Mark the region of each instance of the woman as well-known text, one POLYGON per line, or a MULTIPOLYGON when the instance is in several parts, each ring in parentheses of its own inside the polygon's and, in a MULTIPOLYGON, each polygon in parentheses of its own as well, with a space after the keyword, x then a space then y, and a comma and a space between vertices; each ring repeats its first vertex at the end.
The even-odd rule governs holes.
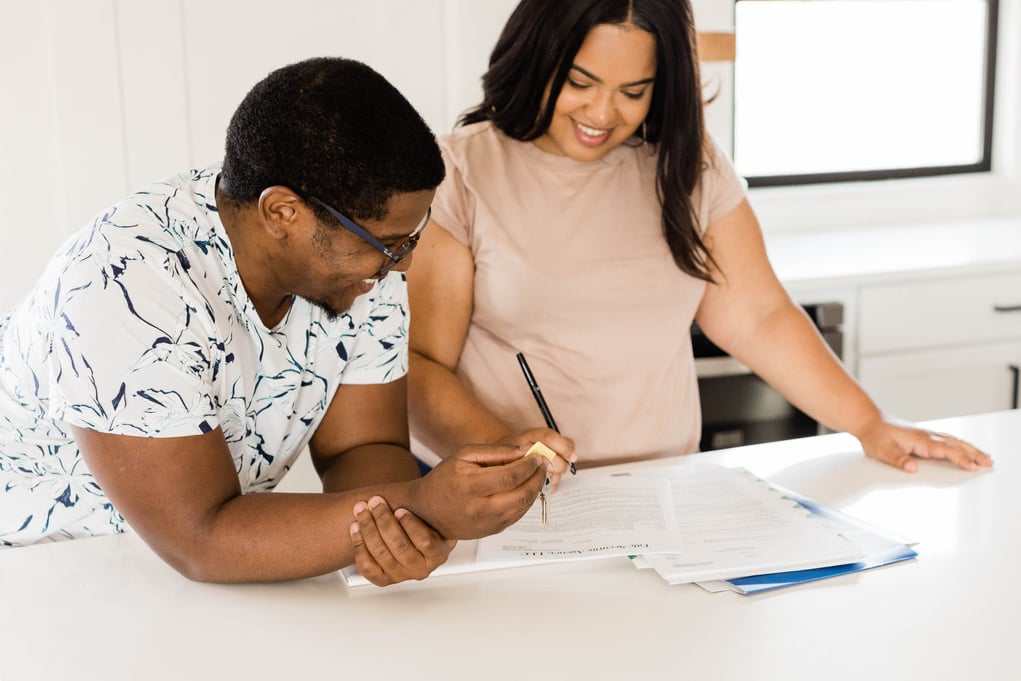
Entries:
POLYGON ((567 459, 584 466, 697 451, 700 412, 689 330, 693 318, 714 342, 763 377, 794 404, 829 427, 856 435, 867 454, 909 472, 917 469, 915 457, 948 459, 969 470, 991 465, 989 456, 954 438, 893 423, 885 417, 833 356, 801 309, 791 301, 769 265, 760 228, 748 202, 744 182, 705 131, 691 6, 679 0, 523 0, 512 14, 492 54, 482 103, 462 116, 460 128, 440 141, 448 172, 433 204, 434 229, 425 230, 409 280, 412 313, 409 388, 414 452, 434 463, 468 442, 522 443, 541 439, 567 459), (524 353, 564 436, 540 426, 542 418, 514 357, 524 353))

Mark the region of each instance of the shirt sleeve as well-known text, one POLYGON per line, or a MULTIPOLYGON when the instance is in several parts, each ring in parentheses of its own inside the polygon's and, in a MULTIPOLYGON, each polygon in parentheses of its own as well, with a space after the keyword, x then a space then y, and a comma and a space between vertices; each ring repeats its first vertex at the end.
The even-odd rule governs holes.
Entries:
POLYGON ((449 136, 438 139, 445 166, 445 178, 437 189, 432 206, 432 219, 441 226, 463 245, 469 245, 475 216, 475 208, 474 197, 467 184, 464 168, 466 161, 463 154, 466 138, 449 136))
POLYGON ((97 246, 90 253, 70 258, 54 289, 52 311, 47 312, 51 340, 46 366, 49 417, 59 421, 100 432, 151 437, 171 437, 203 434, 218 426, 208 375, 212 364, 210 335, 202 324, 202 311, 187 302, 173 280, 184 267, 175 254, 153 249, 116 253, 97 246))
POLYGON ((725 152, 714 139, 710 136, 705 168, 700 182, 702 230, 726 215, 740 204, 747 197, 747 181, 739 175, 735 167, 725 152))
POLYGON ((408 337, 409 315, 406 278, 403 272, 392 272, 377 284, 373 292, 358 301, 357 307, 351 310, 355 324, 353 336, 342 338, 337 351, 349 355, 340 381, 345 384, 365 384, 388 383, 399 379, 407 374, 409 364, 408 337))

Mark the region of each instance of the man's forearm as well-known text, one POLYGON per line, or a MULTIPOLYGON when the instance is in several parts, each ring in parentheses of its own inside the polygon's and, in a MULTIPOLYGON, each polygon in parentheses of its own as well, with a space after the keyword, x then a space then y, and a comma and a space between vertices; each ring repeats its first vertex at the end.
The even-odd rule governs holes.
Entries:
POLYGON ((397 482, 370 486, 347 492, 318 494, 278 493, 256 493, 235 497, 224 504, 175 549, 165 548, 158 551, 165 560, 190 579, 211 582, 254 582, 299 579, 328 573, 352 564, 354 555, 349 528, 354 521, 353 506, 376 495, 384 497, 392 508, 407 507, 414 497, 413 482, 397 482))

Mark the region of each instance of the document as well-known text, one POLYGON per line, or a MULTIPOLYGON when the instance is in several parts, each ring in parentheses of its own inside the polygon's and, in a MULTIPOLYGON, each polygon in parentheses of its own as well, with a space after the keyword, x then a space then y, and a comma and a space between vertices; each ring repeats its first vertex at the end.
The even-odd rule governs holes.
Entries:
MULTIPOLYGON (((501 533, 481 540, 459 541, 446 562, 435 570, 430 577, 513 568, 552 562, 660 551, 675 553, 683 552, 683 545, 674 514, 670 483, 665 478, 651 477, 612 476, 591 470, 580 472, 576 477, 564 478, 550 501, 550 523, 542 526, 538 501, 516 524, 501 533)), ((373 586, 351 566, 340 570, 348 588, 373 586)))
POLYGON ((682 555, 644 555, 643 560, 671 584, 728 579, 766 573, 853 563, 862 556, 862 551, 832 526, 745 469, 734 469, 706 463, 694 463, 668 468, 637 469, 631 474, 667 477, 673 486, 675 510, 685 549, 682 555))
MULTIPOLYGON (((863 557, 863 551, 823 517, 812 513, 793 499, 743 469, 734 469, 708 463, 693 463, 663 467, 640 467, 613 474, 590 468, 563 480, 551 498, 548 524, 542 525, 538 502, 516 523, 499 534, 476 541, 460 541, 446 563, 432 573, 436 576, 610 556, 632 556, 636 564, 656 570, 669 584, 701 582, 853 563, 863 557)), ((341 571, 349 587, 369 584, 352 566, 341 571)))
POLYGON ((591 557, 683 552, 683 543, 673 508, 670 483, 666 478, 600 474, 592 471, 585 471, 576 477, 562 478, 558 490, 551 496, 548 523, 542 524, 538 505, 533 506, 518 522, 500 533, 480 540, 477 557, 479 561, 583 559, 591 557))
POLYGON ((837 530, 861 550, 863 557, 855 562, 834 566, 745 576, 724 581, 699 582, 699 586, 711 592, 729 590, 746 595, 866 570, 914 558, 918 554, 911 548, 918 542, 875 527, 860 520, 780 487, 773 487, 786 497, 793 500, 837 530))

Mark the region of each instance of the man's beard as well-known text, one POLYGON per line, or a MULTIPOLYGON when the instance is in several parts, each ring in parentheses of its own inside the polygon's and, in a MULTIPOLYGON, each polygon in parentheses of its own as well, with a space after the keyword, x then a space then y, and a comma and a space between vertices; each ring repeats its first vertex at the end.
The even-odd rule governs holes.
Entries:
POLYGON ((337 310, 325 301, 306 299, 309 303, 318 308, 324 313, 328 321, 333 322, 343 313, 337 310))

